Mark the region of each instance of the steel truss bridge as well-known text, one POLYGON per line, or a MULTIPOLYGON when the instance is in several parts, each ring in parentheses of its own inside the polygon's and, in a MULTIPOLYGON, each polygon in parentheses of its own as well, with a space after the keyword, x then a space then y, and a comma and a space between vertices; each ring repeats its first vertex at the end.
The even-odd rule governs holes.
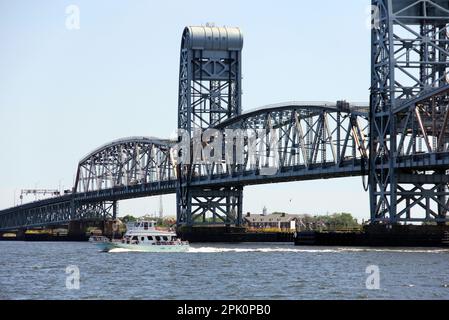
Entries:
MULTIPOLYGON (((242 113, 241 98, 241 78, 243 38, 239 28, 223 27, 186 27, 182 35, 179 80, 178 127, 189 133, 199 132, 205 146, 215 140, 206 134, 208 128, 218 130, 226 137, 233 130, 242 130, 247 133, 242 139, 240 153, 232 153, 235 161, 196 162, 184 163, 179 160, 182 155, 195 161, 196 156, 179 149, 178 141, 148 137, 133 137, 117 140, 100 147, 79 161, 73 193, 26 204, 0 211, 0 231, 64 224, 73 221, 115 219, 117 212, 117 201, 127 199, 177 193, 177 225, 219 224, 240 226, 242 221, 243 187, 250 185, 365 175, 364 186, 369 191, 371 223, 432 222, 441 224, 449 221, 449 174, 449 89, 448 80, 449 30, 449 0, 373 0, 371 91, 370 103, 330 102, 291 102, 271 105, 242 113)), ((229 147, 223 142, 222 147, 213 149, 212 153, 224 156, 229 147)), ((233 136, 231 150, 236 150, 237 138, 233 136)))

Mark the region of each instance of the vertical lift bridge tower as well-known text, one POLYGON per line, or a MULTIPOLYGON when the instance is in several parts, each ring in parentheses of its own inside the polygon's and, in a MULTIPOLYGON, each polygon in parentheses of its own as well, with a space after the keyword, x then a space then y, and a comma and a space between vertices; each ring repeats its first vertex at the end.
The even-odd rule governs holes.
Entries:
POLYGON ((369 173, 371 223, 430 222, 441 224, 448 222, 448 181, 447 168, 438 165, 439 155, 448 151, 449 135, 448 125, 449 113, 448 76, 449 34, 448 30, 449 18, 449 0, 373 0, 372 56, 370 126, 370 150, 369 173), (422 162, 422 169, 408 169, 407 161, 422 162))
MULTIPOLYGON (((241 52, 243 45, 243 36, 238 28, 206 26, 185 28, 182 38, 180 58, 180 63, 178 115, 178 128, 188 131, 191 137, 196 133, 213 127, 230 118, 241 114, 241 52)), ((177 226, 189 226, 205 224, 218 224, 230 226, 240 226, 242 222, 242 201, 243 187, 239 186, 212 188, 194 187, 190 186, 191 177, 205 171, 213 171, 216 167, 209 165, 188 165, 178 166, 180 182, 177 192, 177 226)))

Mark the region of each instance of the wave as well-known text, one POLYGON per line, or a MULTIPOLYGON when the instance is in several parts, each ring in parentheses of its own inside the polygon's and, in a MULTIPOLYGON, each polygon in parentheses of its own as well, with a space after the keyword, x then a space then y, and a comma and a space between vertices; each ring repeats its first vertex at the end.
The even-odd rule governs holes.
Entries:
POLYGON ((116 248, 109 250, 108 253, 120 253, 137 252, 144 252, 143 250, 133 249, 116 248))
MULTIPOLYGON (((358 252, 362 253, 364 252, 368 253, 372 252, 410 253, 444 253, 449 254, 449 249, 432 248, 426 249, 417 248, 419 249, 407 248, 362 248, 340 247, 333 248, 325 247, 318 248, 296 247, 247 247, 243 246, 226 247, 214 246, 191 246, 188 251, 188 253, 252 253, 250 252, 259 253, 345 253, 358 252)), ((114 248, 108 252, 111 253, 145 252, 141 250, 135 249, 114 248)))
POLYGON ((202 247, 194 248, 196 247, 191 247, 188 252, 191 253, 210 253, 233 252, 267 252, 312 252, 333 252, 334 250, 327 249, 323 250, 301 249, 274 248, 230 248, 208 247, 202 247))
POLYGON ((379 248, 332 248, 334 249, 326 248, 316 248, 312 249, 308 248, 289 248, 271 247, 273 248, 265 247, 256 248, 232 247, 191 247, 188 252, 191 253, 225 253, 229 252, 238 253, 257 252, 266 253, 277 253, 275 252, 284 253, 339 253, 362 252, 382 252, 405 253, 449 253, 449 249, 415 249, 391 248, 387 249, 379 248))

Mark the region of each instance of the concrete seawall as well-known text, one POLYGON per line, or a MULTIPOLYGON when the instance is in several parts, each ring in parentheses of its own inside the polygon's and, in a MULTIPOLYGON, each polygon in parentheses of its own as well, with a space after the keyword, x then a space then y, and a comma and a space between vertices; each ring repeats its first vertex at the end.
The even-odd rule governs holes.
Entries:
POLYGON ((400 225, 394 226, 376 225, 366 227, 363 231, 357 232, 323 232, 311 231, 299 232, 294 238, 295 245, 302 246, 360 246, 364 247, 368 246, 373 247, 449 247, 449 226, 404 226, 400 225))
POLYGON ((178 231, 178 236, 185 240, 193 243, 210 242, 227 242, 231 243, 242 242, 293 242, 293 233, 281 232, 248 232, 245 228, 239 227, 187 227, 178 231))

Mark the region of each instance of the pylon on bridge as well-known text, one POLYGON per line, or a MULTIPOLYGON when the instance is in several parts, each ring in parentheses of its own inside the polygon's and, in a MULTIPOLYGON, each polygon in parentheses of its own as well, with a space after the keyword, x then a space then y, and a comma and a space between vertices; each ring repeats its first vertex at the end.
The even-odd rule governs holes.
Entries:
MULTIPOLYGON (((186 27, 183 33, 181 46, 180 61, 178 118, 178 128, 185 130, 192 136, 196 130, 200 132, 204 130, 215 126, 228 119, 241 114, 241 52, 243 45, 243 38, 239 28, 202 26, 200 27, 186 27)), ((242 225, 242 209, 243 187, 226 187, 212 188, 190 187, 189 183, 192 177, 200 173, 203 165, 197 164, 178 166, 180 182, 177 191, 177 219, 178 225, 210 224, 216 223, 230 225, 242 225)))
POLYGON ((447 223, 448 219, 449 202, 447 166, 439 165, 441 159, 447 155, 449 139, 448 125, 449 113, 448 76, 449 34, 448 30, 449 16, 449 1, 435 0, 373 0, 371 96, 370 133, 370 167, 369 171, 370 191, 371 221, 375 223, 423 222, 447 223))

